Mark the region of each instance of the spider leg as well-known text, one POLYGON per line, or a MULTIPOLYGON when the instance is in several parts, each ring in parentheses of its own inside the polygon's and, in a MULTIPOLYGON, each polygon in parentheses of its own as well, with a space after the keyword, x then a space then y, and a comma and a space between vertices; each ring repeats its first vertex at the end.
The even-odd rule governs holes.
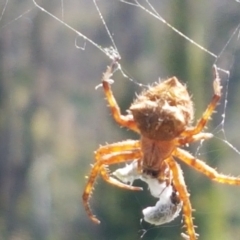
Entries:
POLYGON ((197 239, 197 235, 195 232, 192 216, 192 211, 191 203, 189 199, 189 194, 187 190, 182 171, 179 165, 175 162, 173 158, 169 158, 166 160, 169 165, 170 169, 172 170, 173 178, 174 185, 179 195, 180 200, 183 202, 183 213, 186 227, 189 239, 190 240, 195 240, 197 239))
POLYGON ((220 79, 218 71, 216 65, 213 66, 214 75, 214 79, 213 84, 214 94, 210 103, 195 127, 188 129, 181 134, 183 136, 189 136, 197 134, 201 132, 207 123, 213 113, 215 108, 216 108, 218 102, 219 102, 221 95, 221 91, 222 87, 220 83, 220 79))
POLYGON ((108 66, 106 71, 103 75, 102 80, 102 84, 106 97, 107 100, 112 113, 113 117, 118 124, 139 133, 139 131, 134 120, 132 115, 130 114, 126 115, 122 115, 119 107, 112 92, 110 85, 110 79, 112 76, 112 74, 117 63, 115 59, 110 66, 108 66))
MULTIPOLYGON (((140 145, 139 141, 131 140, 125 140, 127 141, 115 143, 110 145, 102 146, 95 152, 95 159, 97 160, 101 159, 106 156, 105 155, 113 153, 118 154, 121 152, 127 151, 131 151, 135 149, 140 149, 140 145)), ((135 187, 121 182, 116 179, 109 176, 108 170, 105 165, 104 167, 101 168, 101 175, 105 181, 106 181, 111 184, 119 187, 122 188, 130 190, 142 190, 142 188, 140 187, 135 187)), ((129 159, 132 160, 134 159, 129 159)))
POLYGON ((106 168, 107 167, 102 167, 101 171, 101 175, 105 181, 115 186, 125 189, 129 190, 138 191, 142 190, 142 188, 141 187, 137 187, 126 184, 123 183, 119 181, 115 178, 110 177, 108 172, 106 168))
POLYGON ((109 177, 109 176, 105 166, 128 161, 135 159, 140 159, 142 156, 140 149, 135 146, 139 146, 139 141, 134 141, 128 140, 128 141, 104 146, 100 147, 95 153, 95 157, 96 161, 92 168, 84 191, 82 197, 84 206, 87 213, 91 220, 96 223, 101 223, 92 213, 88 202, 91 194, 96 177, 100 173, 106 181, 119 187, 126 188, 132 190, 141 190, 141 188, 135 187, 128 185, 122 183, 113 178, 109 177))
POLYGON ((199 133, 198 134, 185 137, 177 139, 177 145, 179 146, 188 144, 194 142, 202 140, 206 140, 212 138, 214 134, 201 132, 199 133))
POLYGON ((135 149, 140 149, 140 142, 137 140, 126 140, 124 141, 111 144, 108 144, 104 146, 100 146, 95 153, 95 160, 97 161, 103 157, 105 155, 113 153, 127 151, 131 151, 135 149))
POLYGON ((196 170, 202 173, 208 177, 212 180, 220 183, 232 185, 240 185, 240 178, 228 176, 219 173, 214 169, 201 160, 197 159, 188 152, 184 150, 183 149, 177 148, 175 152, 174 151, 174 156, 178 157, 180 160, 184 162, 188 165, 192 167, 196 170))

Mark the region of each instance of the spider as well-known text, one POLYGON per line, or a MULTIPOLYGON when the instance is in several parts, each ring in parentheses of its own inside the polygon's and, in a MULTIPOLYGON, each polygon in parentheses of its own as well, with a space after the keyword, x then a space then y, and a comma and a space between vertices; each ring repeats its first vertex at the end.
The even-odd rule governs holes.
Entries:
POLYGON ((211 138, 212 134, 202 132, 207 123, 214 111, 221 96, 221 90, 222 88, 217 67, 214 65, 213 69, 214 75, 213 86, 214 94, 210 103, 194 127, 192 124, 194 113, 193 103, 185 85, 182 84, 176 77, 172 77, 149 87, 140 94, 136 98, 131 105, 126 115, 122 115, 112 92, 110 84, 113 73, 119 65, 119 59, 115 58, 107 69, 102 78, 102 85, 110 108, 114 119, 120 125, 134 131, 140 135, 140 140, 129 140, 105 145, 100 147, 95 153, 95 162, 88 177, 88 181, 82 196, 85 209, 91 220, 96 223, 101 223, 93 214, 88 203, 96 177, 100 173, 104 180, 113 185, 130 190, 142 190, 142 188, 130 185, 120 181, 110 175, 107 167, 110 165, 134 160, 137 160, 137 170, 139 174, 150 178, 157 179, 160 183, 164 181, 169 184, 169 168, 173 184, 183 204, 182 208, 186 230, 186 234, 181 235, 190 240, 196 240, 199 236, 195 231, 192 215, 192 208, 187 189, 181 169, 177 161, 181 161, 205 175, 212 180, 223 184, 240 185, 240 178, 232 177, 221 174, 201 160, 194 157, 187 151, 180 148, 182 146, 197 141, 211 138))

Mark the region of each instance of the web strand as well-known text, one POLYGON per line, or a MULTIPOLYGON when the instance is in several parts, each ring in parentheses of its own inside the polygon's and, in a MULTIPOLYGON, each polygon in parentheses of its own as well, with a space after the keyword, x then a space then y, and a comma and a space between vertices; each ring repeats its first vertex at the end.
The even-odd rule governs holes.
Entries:
MULTIPOLYGON (((84 40, 83 46, 79 46, 77 43, 77 38, 75 41, 75 45, 77 49, 85 50, 87 42, 89 43, 105 54, 108 58, 113 59, 117 54, 120 59, 120 54, 118 50, 115 42, 106 22, 98 5, 96 0, 92 0, 96 10, 110 40, 112 45, 111 47, 105 48, 98 44, 88 37, 65 22, 64 17, 64 7, 63 0, 61 2, 62 15, 60 19, 48 11, 37 3, 36 0, 33 0, 34 5, 40 10, 47 14, 54 19, 70 30, 76 33, 80 37, 84 40)), ((149 0, 145 0, 146 5, 148 8, 144 6, 137 0, 127 1, 129 0, 119 0, 120 2, 136 7, 140 9, 161 22, 177 34, 184 38, 187 41, 214 58, 215 58, 214 64, 216 64, 226 50, 229 45, 234 37, 238 33, 240 28, 240 23, 236 28, 222 49, 219 54, 216 54, 207 49, 186 35, 180 31, 162 17, 149 0)), ((222 118, 221 123, 216 127, 214 131, 218 129, 218 132, 222 132, 224 137, 223 141, 227 142, 229 146, 237 152, 233 145, 228 142, 225 134, 225 114, 227 107, 228 103, 228 99, 229 71, 224 69, 218 68, 220 71, 224 72, 227 76, 227 81, 224 98, 224 102, 222 118)), ((140 86, 146 86, 129 77, 122 69, 120 62, 118 65, 118 69, 121 73, 123 77, 131 81, 140 86)), ((1 16, 2 17, 7 5, 8 1, 7 0, 4 6, 1 16)))
POLYGON ((208 54, 214 57, 215 58, 217 58, 217 55, 213 53, 199 44, 195 41, 190 38, 177 29, 163 18, 154 8, 150 3, 148 0, 145 0, 148 5, 149 5, 152 10, 152 11, 146 8, 142 5, 136 0, 134 1, 135 3, 123 0, 120 0, 121 2, 138 7, 155 18, 159 20, 172 30, 185 39, 189 42, 197 47, 208 54))
POLYGON ((102 15, 100 10, 96 2, 96 0, 93 0, 93 2, 100 18, 104 26, 108 36, 110 39, 114 49, 116 51, 120 58, 119 50, 118 52, 117 47, 113 38, 107 25, 103 17, 103 15, 102 15))
MULTIPOLYGON (((225 51, 232 41, 234 37, 238 34, 238 38, 239 38, 240 28, 240 24, 237 26, 232 34, 229 38, 219 54, 215 54, 184 34, 164 19, 157 11, 154 7, 149 1, 150 0, 145 0, 146 3, 149 8, 149 9, 144 6, 140 4, 138 0, 129 1, 125 0, 121 0, 119 1, 139 8, 145 12, 149 14, 160 21, 172 30, 192 44, 206 53, 211 56, 215 58, 214 64, 217 64, 218 60, 221 59, 222 56, 225 51)), ((219 138, 214 135, 218 140, 220 140, 226 144, 233 150, 238 154, 240 155, 240 151, 232 144, 228 141, 226 136, 225 129, 226 111, 228 104, 228 98, 229 84, 230 74, 229 70, 223 69, 218 67, 218 70, 224 73, 227 77, 226 81, 226 85, 223 100, 224 98, 223 108, 222 119, 220 123, 213 131, 214 132, 218 129, 220 129, 216 132, 223 134, 223 138, 219 138)), ((204 141, 201 141, 197 149, 196 155, 199 152, 202 145, 204 141)), ((231 69, 231 66, 228 68, 231 69)))
POLYGON ((9 0, 6 0, 2 11, 0 17, 0 21, 1 21, 6 10, 8 3, 9 0))
POLYGON ((70 30, 74 32, 79 36, 85 40, 87 42, 88 42, 102 52, 107 56, 108 56, 105 49, 101 46, 89 38, 85 35, 74 28, 68 24, 64 21, 60 19, 53 14, 48 11, 44 8, 39 5, 35 0, 32 0, 34 4, 37 8, 45 13, 63 25, 70 30))
MULTIPOLYGON (((7 27, 14 22, 18 20, 29 13, 34 9, 32 8, 30 9, 29 9, 17 17, 7 23, 1 27, 0 26, 0 30, 6 28, 7 27)), ((1 20, 6 9, 5 5, 4 8, 5 8, 2 12, 2 13, 0 21, 1 21, 1 20)))

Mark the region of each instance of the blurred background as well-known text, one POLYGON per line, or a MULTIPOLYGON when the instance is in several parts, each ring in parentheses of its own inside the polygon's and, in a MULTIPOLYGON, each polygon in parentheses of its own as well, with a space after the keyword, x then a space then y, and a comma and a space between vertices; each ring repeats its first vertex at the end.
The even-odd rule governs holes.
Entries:
MULTIPOLYGON (((81 197, 86 181, 85 176, 89 174, 90 164, 94 162, 93 154, 100 144, 110 143, 128 139, 138 139, 137 135, 118 126, 112 119, 101 88, 95 90, 110 60, 98 49, 87 42, 84 51, 74 45, 82 47, 86 42, 73 32, 38 8, 29 0, 4 1, 0 2, 0 176, 0 239, 19 240, 91 240, 95 239, 102 240, 178 240, 182 231, 182 216, 167 225, 155 227, 140 221, 142 208, 156 204, 157 199, 151 197, 144 184, 136 182, 146 188, 144 192, 131 192, 111 186, 99 178, 90 202, 93 211, 101 221, 101 225, 96 225, 89 220, 83 208, 81 197)), ((217 55, 224 50, 217 60, 174 32, 165 25, 139 8, 118 1, 102 0, 97 2, 122 57, 121 64, 125 72, 136 82, 147 84, 175 75, 187 85, 195 103, 196 119, 200 117, 212 97, 212 67, 215 62, 220 67, 230 71, 230 76, 221 72, 223 87, 223 100, 208 126, 208 131, 214 133, 215 137, 201 144, 198 143, 187 149, 221 172, 236 176, 240 175, 240 156, 228 143, 239 149, 240 95, 240 70, 239 66, 240 52, 238 29, 232 39, 228 41, 240 22, 240 4, 233 0, 192 1, 188 0, 152 0, 155 9, 174 26, 182 32, 217 55)), ((213 182, 188 167, 182 165, 194 209, 195 222, 201 240, 240 240, 240 187, 232 186, 224 186, 213 182)), ((37 2, 44 8, 103 47, 108 47, 112 44, 105 30, 92 1, 86 0, 51 1, 43 0, 37 2)), ((140 87, 117 73, 114 77, 113 90, 123 114, 134 98, 136 93, 141 91, 140 87)))

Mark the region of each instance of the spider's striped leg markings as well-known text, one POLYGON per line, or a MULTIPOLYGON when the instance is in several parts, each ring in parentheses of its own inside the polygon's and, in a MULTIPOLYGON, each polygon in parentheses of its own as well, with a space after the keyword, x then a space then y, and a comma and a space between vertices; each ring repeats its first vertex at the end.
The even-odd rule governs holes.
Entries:
POLYGON ((134 120, 132 115, 130 114, 126 115, 122 115, 119 107, 112 92, 109 81, 112 76, 116 62, 113 61, 111 65, 107 67, 107 69, 102 78, 102 83, 105 94, 107 100, 112 113, 112 115, 115 120, 118 124, 122 126, 130 129, 134 131, 139 133, 139 131, 134 120))
POLYGON ((101 158, 105 155, 114 153, 118 152, 127 151, 131 151, 136 149, 140 149, 140 144, 139 140, 127 140, 123 141, 111 144, 103 145, 105 146, 100 146, 96 152, 95 150, 95 159, 96 161, 101 158))
POLYGON ((85 209, 91 220, 96 223, 101 223, 92 213, 88 202, 92 191, 95 180, 99 172, 106 181, 110 183, 119 187, 131 190, 141 190, 141 188, 130 186, 110 177, 106 169, 106 166, 133 160, 134 159, 139 159, 143 156, 139 148, 139 141, 128 140, 128 141, 102 146, 95 152, 95 157, 96 161, 92 168, 90 173, 88 179, 84 192, 82 196, 85 209))
MULTIPOLYGON (((140 145, 139 141, 131 140, 127 140, 125 141, 116 143, 104 146, 101 146, 95 153, 95 160, 98 161, 98 160, 106 157, 106 155, 114 155, 119 154, 122 152, 138 150, 140 150, 140 145)), ((101 176, 102 176, 104 180, 113 185, 123 188, 131 190, 142 190, 142 188, 140 187, 134 187, 123 183, 114 178, 110 177, 109 174, 108 170, 106 166, 103 166, 101 169, 101 176)), ((132 160, 134 159, 129 159, 132 160)))
POLYGON ((201 173, 205 175, 212 180, 220 183, 232 185, 240 185, 240 177, 233 177, 218 173, 215 169, 209 166, 204 162, 198 159, 197 159, 188 152, 182 149, 178 148, 177 148, 174 153, 175 156, 188 165, 201 173))
POLYGON ((213 135, 214 134, 201 132, 195 135, 192 135, 179 138, 176 142, 176 146, 184 146, 184 145, 198 141, 205 140, 209 139, 213 137, 213 135))
MULTIPOLYGON (((209 166, 204 162, 198 159, 197 159, 188 152, 182 149, 178 148, 174 151, 174 156, 196 170, 205 175, 212 180, 220 183, 234 185, 240 185, 240 178, 228 176, 218 173, 216 170, 209 166)), ((192 212, 191 206, 189 198, 185 196, 187 198, 183 199, 184 195, 182 197, 182 193, 184 193, 181 189, 181 187, 184 191, 185 185, 182 175, 179 174, 180 177, 174 177, 175 176, 175 172, 174 168, 179 168, 179 172, 181 173, 181 171, 176 162, 175 163, 173 159, 172 161, 168 162, 173 174, 173 178, 175 182, 176 188, 179 193, 180 198, 183 202, 183 212, 185 216, 185 221, 187 229, 188 235, 190 238, 190 240, 195 240, 197 235, 196 235, 194 231, 194 227, 192 221, 192 216, 191 212, 192 212), (179 189, 176 179, 181 180, 182 177, 183 182, 179 181, 179 184, 182 184, 182 185, 179 189), (193 234, 193 232, 195 234, 195 238, 193 234), (174 163, 176 166, 174 167, 174 163)), ((185 192, 186 193, 187 193, 187 189, 185 192)))
POLYGON ((214 74, 214 79, 213 84, 214 94, 210 103, 200 119, 195 127, 185 130, 181 135, 184 136, 188 136, 195 135, 201 132, 206 125, 208 121, 213 113, 221 97, 221 92, 222 86, 221 86, 219 74, 217 69, 216 65, 213 66, 214 74))
POLYGON ((179 195, 180 200, 183 202, 183 212, 185 224, 187 231, 187 235, 188 233, 189 240, 195 240, 197 239, 197 235, 195 232, 192 216, 192 211, 191 203, 189 198, 189 194, 187 190, 182 171, 180 167, 173 158, 169 157, 167 160, 168 163, 173 175, 173 179, 174 185, 179 195))

